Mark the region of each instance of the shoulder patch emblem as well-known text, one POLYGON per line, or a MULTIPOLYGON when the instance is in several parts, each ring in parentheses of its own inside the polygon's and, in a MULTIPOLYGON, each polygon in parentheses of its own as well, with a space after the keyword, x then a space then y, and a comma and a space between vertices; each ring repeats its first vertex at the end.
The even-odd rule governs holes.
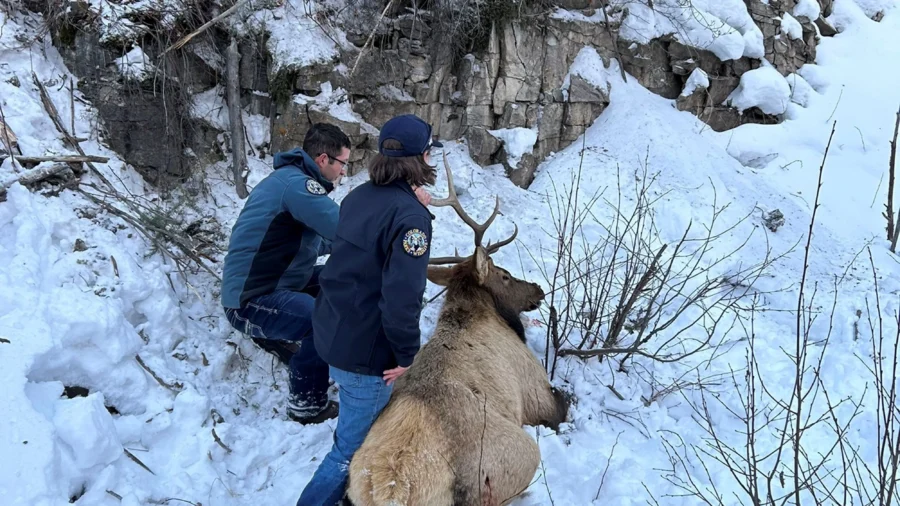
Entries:
POLYGON ((309 193, 316 195, 326 195, 326 190, 322 185, 316 181, 312 179, 308 179, 306 182, 306 188, 309 193))
POLYGON ((403 239, 403 246, 405 251, 410 255, 416 257, 420 257, 426 253, 428 249, 428 238, 424 232, 418 229, 414 228, 406 232, 403 239))

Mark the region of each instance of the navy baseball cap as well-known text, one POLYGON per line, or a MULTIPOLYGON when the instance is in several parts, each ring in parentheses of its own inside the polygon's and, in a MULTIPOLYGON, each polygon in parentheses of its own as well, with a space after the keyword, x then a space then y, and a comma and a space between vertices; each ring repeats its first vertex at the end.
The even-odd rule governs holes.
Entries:
POLYGON ((379 140, 379 152, 383 155, 390 157, 404 157, 420 155, 432 147, 443 147, 443 144, 432 139, 432 129, 430 125, 420 118, 412 114, 408 114, 395 117, 386 122, 381 129, 379 140), (396 140, 402 144, 403 149, 385 149, 383 145, 385 140, 396 140))

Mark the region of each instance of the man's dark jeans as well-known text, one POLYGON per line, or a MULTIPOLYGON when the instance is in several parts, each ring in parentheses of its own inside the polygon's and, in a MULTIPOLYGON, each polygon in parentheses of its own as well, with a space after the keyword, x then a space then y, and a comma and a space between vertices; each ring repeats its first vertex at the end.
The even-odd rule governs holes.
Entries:
POLYGON ((312 416, 321 412, 328 403, 329 367, 319 356, 314 347, 311 321, 315 297, 319 292, 318 276, 322 266, 317 266, 309 282, 302 292, 280 290, 251 299, 240 309, 225 309, 228 320, 234 328, 250 337, 263 348, 278 355, 284 363, 289 364, 291 402, 299 409, 294 409, 295 414, 302 416, 312 416), (291 348, 299 348, 296 352, 291 348))

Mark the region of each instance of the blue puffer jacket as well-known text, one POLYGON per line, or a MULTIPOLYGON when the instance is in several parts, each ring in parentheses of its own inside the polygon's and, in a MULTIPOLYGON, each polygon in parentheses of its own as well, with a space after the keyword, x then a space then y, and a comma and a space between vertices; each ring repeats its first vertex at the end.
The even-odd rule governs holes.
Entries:
POLYGON ((224 308, 240 308, 250 299, 280 289, 301 291, 308 282, 318 256, 329 253, 339 217, 339 205, 326 195, 334 189, 332 183, 324 179, 315 163, 309 155, 298 148, 291 151, 278 153, 274 157, 274 172, 261 181, 251 192, 232 230, 228 251, 225 257, 221 297, 224 308))

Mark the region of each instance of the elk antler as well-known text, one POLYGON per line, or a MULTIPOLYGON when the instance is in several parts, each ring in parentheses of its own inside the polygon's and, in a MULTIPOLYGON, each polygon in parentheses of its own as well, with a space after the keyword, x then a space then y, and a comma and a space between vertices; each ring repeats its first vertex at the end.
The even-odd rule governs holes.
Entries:
MULTIPOLYGON (((464 211, 455 190, 452 173, 449 164, 446 153, 443 153, 443 160, 448 181, 448 197, 443 199, 432 199, 431 205, 437 207, 450 206, 457 214, 474 232, 476 248, 481 246, 484 234, 499 212, 499 196, 496 197, 495 206, 491 215, 483 224, 479 224, 464 211)), ((466 258, 459 256, 458 251, 454 251, 456 256, 432 258, 429 263, 434 265, 456 263, 462 262, 466 258)), ((489 255, 495 252, 500 248, 512 242, 515 238, 518 230, 516 225, 513 233, 509 238, 494 244, 488 243, 486 250, 489 255)))

